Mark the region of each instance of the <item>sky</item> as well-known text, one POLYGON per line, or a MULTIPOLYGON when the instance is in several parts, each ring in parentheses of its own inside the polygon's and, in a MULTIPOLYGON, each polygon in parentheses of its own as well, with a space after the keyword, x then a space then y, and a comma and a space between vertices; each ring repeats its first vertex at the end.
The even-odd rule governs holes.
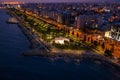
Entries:
POLYGON ((120 2, 120 0, 0 0, 1 1, 16 1, 29 2, 92 2, 105 1, 110 1, 108 2, 112 1, 115 1, 120 2))

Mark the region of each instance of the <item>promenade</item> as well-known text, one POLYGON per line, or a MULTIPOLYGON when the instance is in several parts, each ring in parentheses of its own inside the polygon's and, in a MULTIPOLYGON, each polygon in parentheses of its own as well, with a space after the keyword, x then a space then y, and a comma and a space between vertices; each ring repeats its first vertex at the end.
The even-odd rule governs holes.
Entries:
POLYGON ((31 47, 32 49, 28 51, 26 51, 22 54, 25 56, 36 56, 49 57, 56 58, 61 57, 66 58, 64 57, 68 58, 67 57, 69 58, 80 59, 80 60, 86 58, 90 59, 94 61, 95 60, 99 60, 100 62, 102 61, 103 63, 103 61, 108 64, 108 63, 116 66, 120 67, 120 65, 114 61, 112 61, 104 56, 100 54, 96 54, 95 52, 97 51, 94 52, 94 49, 93 51, 77 50, 68 50, 58 49, 54 47, 50 48, 52 49, 47 49, 49 48, 45 45, 47 45, 51 46, 48 44, 38 35, 40 33, 38 33, 34 30, 36 32, 32 32, 30 29, 30 27, 25 25, 21 18, 17 16, 13 13, 10 12, 11 15, 17 18, 20 22, 18 25, 27 37, 31 43, 31 47))
MULTIPOLYGON (((39 52, 43 51, 41 50, 48 52, 49 52, 49 50, 44 43, 43 40, 39 37, 37 32, 33 32, 31 31, 29 26, 26 26, 26 25, 22 19, 12 12, 7 9, 6 11, 13 17, 14 17, 19 21, 18 25, 21 29, 22 31, 26 36, 30 42, 31 44, 30 48, 33 50, 35 49, 39 49, 39 52)), ((34 29, 34 31, 35 31, 35 30, 34 29)))

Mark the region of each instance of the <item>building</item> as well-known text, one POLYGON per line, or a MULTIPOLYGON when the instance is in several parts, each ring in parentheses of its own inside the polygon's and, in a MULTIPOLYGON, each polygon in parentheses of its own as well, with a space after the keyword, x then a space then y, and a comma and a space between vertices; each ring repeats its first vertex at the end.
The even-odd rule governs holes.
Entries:
POLYGON ((2 2, 2 4, 7 5, 5 4, 10 5, 15 5, 24 4, 24 2, 12 1, 7 1, 9 2, 5 1, 7 2, 2 2))
POLYGON ((98 26, 98 17, 93 15, 79 15, 81 16, 77 16, 75 19, 75 24, 76 28, 81 29, 79 28, 84 28, 86 26, 92 28, 97 28, 98 26))
POLYGON ((68 38, 62 37, 58 37, 60 38, 55 38, 54 41, 54 43, 59 44, 65 44, 65 42, 69 42, 70 40, 68 38))
POLYGON ((65 25, 69 25, 73 24, 75 20, 71 13, 64 11, 60 12, 59 11, 57 22, 62 24, 65 25))
POLYGON ((112 24, 110 28, 110 30, 105 32, 105 37, 110 38, 115 40, 120 41, 120 24, 116 23, 118 24, 112 24))
POLYGON ((106 31, 104 36, 108 38, 110 38, 110 31, 106 31))

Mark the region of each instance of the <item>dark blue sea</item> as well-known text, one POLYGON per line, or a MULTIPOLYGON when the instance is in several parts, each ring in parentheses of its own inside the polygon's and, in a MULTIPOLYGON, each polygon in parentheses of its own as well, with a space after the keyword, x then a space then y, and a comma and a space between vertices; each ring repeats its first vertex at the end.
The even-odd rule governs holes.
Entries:
MULTIPOLYGON (((120 79, 114 72, 114 70, 112 71, 109 66, 102 65, 95 62, 91 60, 83 60, 79 62, 73 61, 75 60, 65 59, 54 59, 50 58, 34 57, 24 57, 22 54, 24 51, 29 50, 30 43, 26 37, 22 32, 19 27, 15 24, 7 24, 6 21, 11 17, 4 11, 6 10, 1 9, 0 12, 0 80, 120 80, 120 79)), ((113 69, 112 67, 111 69, 113 69)))

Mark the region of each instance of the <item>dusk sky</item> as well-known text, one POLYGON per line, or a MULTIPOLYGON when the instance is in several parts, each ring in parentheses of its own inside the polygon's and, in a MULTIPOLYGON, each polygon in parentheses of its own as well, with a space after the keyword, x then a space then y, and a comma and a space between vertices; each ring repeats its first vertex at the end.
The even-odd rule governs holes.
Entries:
POLYGON ((120 0, 0 0, 1 1, 16 1, 29 2, 84 2, 82 1, 86 2, 90 2, 103 1, 110 1, 108 2, 113 1, 120 1, 120 0))

